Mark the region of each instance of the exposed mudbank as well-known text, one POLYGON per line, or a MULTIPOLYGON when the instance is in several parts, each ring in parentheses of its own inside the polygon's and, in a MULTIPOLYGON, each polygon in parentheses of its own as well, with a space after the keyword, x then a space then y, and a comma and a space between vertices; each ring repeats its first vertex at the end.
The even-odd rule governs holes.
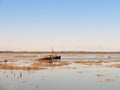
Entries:
POLYGON ((105 60, 96 60, 88 61, 84 60, 74 61, 52 61, 52 62, 49 60, 28 60, 30 61, 26 60, 27 61, 23 60, 24 61, 16 60, 9 60, 7 61, 0 61, 0 69, 3 70, 40 70, 47 69, 49 67, 53 67, 66 66, 72 64, 70 63, 74 64, 72 63, 79 65, 77 64, 82 65, 86 65, 90 66, 95 65, 101 65, 101 66, 103 65, 107 67, 109 67, 120 68, 120 60, 109 60, 111 61, 105 60))

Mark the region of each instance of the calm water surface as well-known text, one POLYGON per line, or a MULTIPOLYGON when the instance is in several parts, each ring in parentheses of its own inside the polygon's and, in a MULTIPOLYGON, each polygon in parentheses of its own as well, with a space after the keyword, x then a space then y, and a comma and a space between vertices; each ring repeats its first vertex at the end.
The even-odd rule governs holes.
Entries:
MULTIPOLYGON (((60 54, 62 58, 60 59, 63 60, 67 60, 69 61, 74 60, 72 61, 77 60, 120 60, 120 54, 81 54, 77 53, 79 54, 60 54)), ((4 54, 6 55, 2 54, 4 55, 0 55, 0 60, 7 60, 5 59, 10 60, 12 59, 13 61, 13 59, 18 60, 36 60, 40 58, 41 55, 42 57, 48 55, 50 54, 22 54, 29 57, 19 57, 23 55, 21 54, 22 55, 17 54, 19 55, 10 54, 12 55, 6 54, 8 55, 4 54)))
MULTIPOLYGON (((102 66, 89 66, 77 64, 73 63, 73 64, 67 66, 55 67, 51 67, 47 69, 43 70, 33 70, 29 71, 19 70, 0 70, 0 90, 120 90, 120 70, 119 68, 105 67, 101 65, 102 66)), ((79 55, 62 55, 62 60, 83 60, 104 60, 105 58, 109 60, 112 59, 116 59, 120 60, 119 57, 119 55, 111 55, 111 58, 106 58, 106 55, 91 55, 89 54, 85 55, 81 55, 77 54, 79 55)), ((24 58, 26 61, 26 59, 30 60, 33 59, 37 59, 37 57, 33 57, 35 58, 24 58)), ((5 57, 1 57, 1 59, 4 58, 10 59, 11 58, 5 57)), ((22 58, 16 58, 19 60, 24 59, 22 58)), ((11 59, 13 59, 12 57, 11 59)))
POLYGON ((12 70, 14 71, 8 70, 0 70, 0 90, 120 90, 120 69, 114 68, 110 68, 98 66, 93 66, 93 67, 81 65, 74 65, 73 63, 73 65, 61 67, 52 67, 48 69, 44 70, 32 71, 12 70))

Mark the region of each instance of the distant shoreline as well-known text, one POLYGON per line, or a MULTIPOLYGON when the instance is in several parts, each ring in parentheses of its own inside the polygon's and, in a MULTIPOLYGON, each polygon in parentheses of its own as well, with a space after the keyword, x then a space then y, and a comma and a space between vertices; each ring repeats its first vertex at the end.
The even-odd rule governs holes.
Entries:
MULTIPOLYGON (((54 51, 54 53, 58 54, 56 53, 60 54, 64 53, 62 54, 78 54, 76 53, 85 54, 90 54, 88 53, 93 54, 120 54, 120 50, 119 52, 115 51, 110 52, 112 51, 109 52, 107 51, 54 51)), ((47 53, 52 53, 49 51, 0 51, 0 53, 44 53, 42 54, 47 53)))

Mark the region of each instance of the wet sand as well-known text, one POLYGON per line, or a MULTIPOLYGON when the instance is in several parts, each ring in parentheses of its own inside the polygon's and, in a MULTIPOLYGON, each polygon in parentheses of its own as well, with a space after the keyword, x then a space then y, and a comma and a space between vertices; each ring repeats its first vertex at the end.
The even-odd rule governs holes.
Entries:
MULTIPOLYGON (((73 64, 73 63, 77 65, 86 65, 90 66, 97 65, 104 67, 103 66, 114 68, 120 68, 120 60, 81 60, 73 61, 65 60, 67 61, 60 60, 51 62, 50 60, 38 60, 39 57, 37 56, 42 55, 50 54, 50 52, 48 53, 44 52, 46 53, 25 53, 21 52, 17 53, 13 52, 15 53, 0 53, 0 59, 1 57, 0 64, 0 69, 3 70, 41 70, 46 69, 50 67, 54 67, 67 66, 73 64), (21 60, 18 60, 19 59, 21 60)), ((80 52, 82 53, 76 52, 57 52, 54 54, 60 54, 62 56, 66 57, 66 55, 69 57, 84 57, 88 56, 91 57, 91 56, 98 57, 103 57, 108 53, 101 53, 93 52, 95 53, 87 52, 80 52), (77 53, 79 54, 76 54, 77 53)), ((114 56, 120 56, 120 53, 111 53, 111 55, 114 54, 114 56)))
POLYGON ((26 60, 22 61, 18 60, 9 60, 7 61, 0 61, 0 69, 3 70, 40 70, 47 69, 47 67, 52 67, 63 66, 68 65, 71 63, 67 61, 55 61, 51 62, 50 60, 33 60, 35 61, 31 60, 27 61, 28 60, 24 61, 26 60), (21 66, 18 64, 23 64, 21 66))
POLYGON ((41 70, 46 69, 50 67, 56 67, 65 66, 75 63, 73 64, 79 65, 77 64, 82 65, 86 65, 88 66, 97 65, 114 68, 120 68, 120 60, 109 60, 111 61, 105 60, 93 60, 91 61, 87 60, 71 61, 52 61, 52 62, 49 60, 36 60, 32 61, 34 60, 28 60, 30 61, 26 60, 21 61, 19 60, 9 60, 5 61, 0 61, 0 69, 3 70, 41 70))

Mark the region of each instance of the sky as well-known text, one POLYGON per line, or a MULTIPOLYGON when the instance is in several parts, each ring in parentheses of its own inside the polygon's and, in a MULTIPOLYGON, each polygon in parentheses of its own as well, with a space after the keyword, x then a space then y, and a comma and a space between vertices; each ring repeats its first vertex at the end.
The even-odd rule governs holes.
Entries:
POLYGON ((3 51, 50 51, 52 46, 56 51, 120 51, 120 18, 120 0, 0 0, 0 50, 3 51))

